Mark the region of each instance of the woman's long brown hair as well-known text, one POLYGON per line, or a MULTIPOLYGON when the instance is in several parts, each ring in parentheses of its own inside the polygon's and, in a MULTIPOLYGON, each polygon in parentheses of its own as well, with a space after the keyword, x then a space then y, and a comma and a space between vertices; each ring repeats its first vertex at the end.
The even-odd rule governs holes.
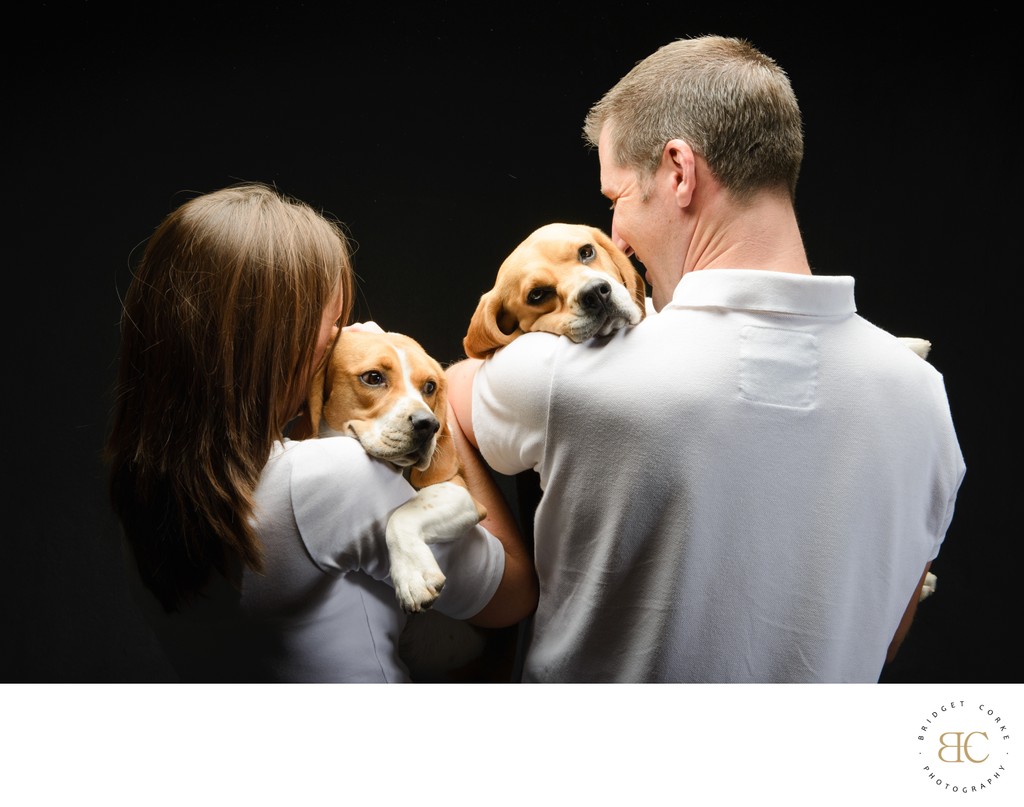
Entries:
POLYGON ((214 567, 231 580, 240 568, 233 558, 260 572, 263 568, 261 548, 252 525, 255 487, 275 441, 281 439, 293 404, 304 399, 324 311, 341 286, 344 325, 351 312, 354 282, 348 241, 339 223, 263 184, 243 184, 196 197, 172 212, 151 235, 125 296, 121 326, 121 351, 112 425, 106 446, 111 502, 134 554, 142 580, 169 612, 202 588, 214 567))

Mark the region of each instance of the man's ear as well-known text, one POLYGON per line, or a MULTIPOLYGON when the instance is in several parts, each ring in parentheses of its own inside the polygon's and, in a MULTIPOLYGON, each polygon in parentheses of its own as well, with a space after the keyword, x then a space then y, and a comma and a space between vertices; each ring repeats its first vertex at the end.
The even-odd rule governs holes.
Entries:
POLYGON ((680 208, 684 208, 690 205, 695 188, 696 170, 696 159, 693 151, 687 142, 681 139, 674 139, 667 142, 663 151, 662 166, 668 170, 676 200, 680 208))

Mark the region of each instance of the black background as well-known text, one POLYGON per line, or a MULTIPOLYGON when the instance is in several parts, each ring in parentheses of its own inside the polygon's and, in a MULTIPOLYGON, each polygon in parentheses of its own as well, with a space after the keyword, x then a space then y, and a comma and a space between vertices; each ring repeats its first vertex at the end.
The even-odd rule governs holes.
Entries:
POLYGON ((982 4, 949 20, 844 11, 842 4, 807 16, 731 6, 728 12, 695 12, 685 3, 527 4, 422 3, 403 10, 391 4, 134 4, 118 9, 80 2, 24 5, 8 22, 5 54, 6 206, 6 351, 10 368, 4 537, 0 584, 4 636, 0 680, 10 682, 161 682, 175 679, 131 605, 121 576, 116 524, 108 508, 100 452, 108 421, 118 345, 119 299, 140 246, 163 216, 191 195, 243 180, 266 180, 343 220, 358 246, 359 317, 414 336, 443 363, 459 359, 466 323, 504 255, 534 227, 550 221, 579 221, 610 228, 608 205, 599 195, 597 156, 585 150, 579 129, 588 106, 638 60, 672 39, 706 32, 746 36, 788 70, 805 114, 806 152, 797 205, 812 266, 821 274, 854 274, 859 312, 888 331, 932 340, 932 362, 943 372, 968 469, 952 527, 936 563, 940 591, 923 605, 899 660, 882 676, 886 682, 1018 682, 1020 530, 1009 519, 1019 489, 1016 372, 1010 357, 1018 322, 1020 193, 1019 48, 1008 13, 982 4))

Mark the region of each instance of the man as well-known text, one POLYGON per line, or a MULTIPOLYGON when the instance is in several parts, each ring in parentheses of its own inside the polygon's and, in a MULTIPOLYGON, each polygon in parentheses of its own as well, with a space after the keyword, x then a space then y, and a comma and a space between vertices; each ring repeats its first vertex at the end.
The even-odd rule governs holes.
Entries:
POLYGON ((466 437, 501 474, 537 470, 543 492, 534 520, 535 559, 542 589, 524 659, 524 681, 873 682, 900 645, 913 618, 922 583, 948 528, 965 469, 940 373, 894 337, 856 315, 852 278, 811 274, 793 203, 803 150, 801 113, 785 71, 745 41, 709 36, 672 42, 639 63, 588 112, 583 133, 598 152, 603 194, 613 202, 612 237, 644 265, 656 313, 594 346, 547 334, 526 334, 485 361, 466 360, 449 368, 451 404, 466 437))

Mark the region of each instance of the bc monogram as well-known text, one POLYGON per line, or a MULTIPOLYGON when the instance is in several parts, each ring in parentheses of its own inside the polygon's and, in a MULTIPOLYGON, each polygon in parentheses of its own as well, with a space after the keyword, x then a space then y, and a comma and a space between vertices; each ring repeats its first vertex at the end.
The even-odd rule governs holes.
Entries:
POLYGON ((984 704, 975 705, 962 701, 951 701, 932 712, 920 727, 917 739, 923 743, 924 749, 919 752, 925 762, 923 769, 928 781, 940 788, 962 793, 983 792, 994 785, 1005 773, 1006 769, 1003 763, 1008 755, 1009 728, 997 710, 984 704))
POLYGON ((960 763, 964 762, 979 763, 985 762, 990 757, 987 753, 982 757, 976 757, 971 755, 971 744, 978 735, 986 740, 989 738, 987 732, 979 731, 964 732, 960 731, 948 731, 940 735, 939 740, 940 745, 938 757, 941 761, 960 763), (949 758, 946 752, 955 748, 955 754, 954 758, 949 758), (949 738, 955 738, 951 742, 949 738))

